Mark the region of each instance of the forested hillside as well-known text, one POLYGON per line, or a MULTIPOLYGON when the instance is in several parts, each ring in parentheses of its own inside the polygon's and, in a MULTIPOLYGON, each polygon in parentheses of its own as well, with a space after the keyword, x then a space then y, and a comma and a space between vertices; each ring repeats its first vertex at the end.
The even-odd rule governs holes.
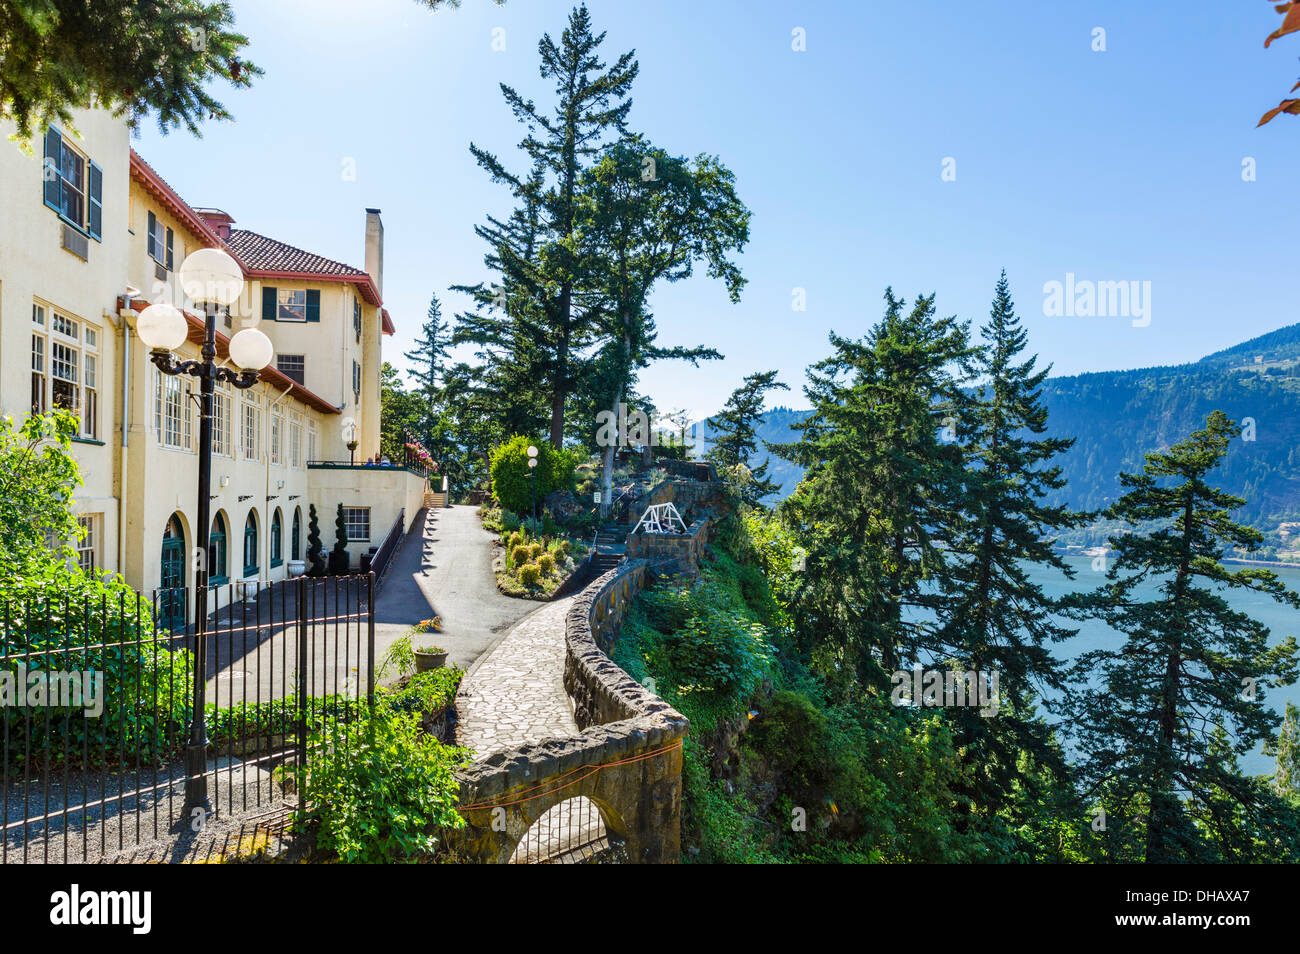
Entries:
MULTIPOLYGON (((1068 482, 1058 498, 1076 509, 1099 510, 1118 497, 1118 473, 1140 470, 1144 453, 1164 448, 1201 424, 1212 410, 1219 409, 1248 428, 1244 437, 1250 437, 1249 419, 1254 421, 1253 440, 1234 441, 1217 475, 1224 488, 1248 500, 1239 518, 1266 531, 1275 531, 1279 523, 1300 520, 1300 323, 1228 348, 1187 365, 1087 374, 1049 379, 1043 388, 1051 435, 1075 437, 1076 445, 1060 459, 1068 482)), ((789 442, 792 438, 791 425, 807 416, 805 411, 779 407, 766 413, 758 433, 766 442, 789 442)), ((802 474, 798 466, 773 456, 770 473, 782 486, 782 498, 792 493, 802 474)), ((1102 542, 1105 535, 1083 530, 1064 535, 1071 542, 1102 542)))

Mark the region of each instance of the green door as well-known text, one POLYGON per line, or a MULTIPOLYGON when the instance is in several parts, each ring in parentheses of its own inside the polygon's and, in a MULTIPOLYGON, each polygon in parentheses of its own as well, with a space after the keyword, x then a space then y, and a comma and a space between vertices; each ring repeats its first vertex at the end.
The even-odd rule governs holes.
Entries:
POLYGON ((186 619, 186 603, 185 575, 186 553, 183 529, 178 518, 174 514, 166 526, 162 543, 160 584, 158 604, 159 620, 160 625, 173 629, 184 626, 186 619))

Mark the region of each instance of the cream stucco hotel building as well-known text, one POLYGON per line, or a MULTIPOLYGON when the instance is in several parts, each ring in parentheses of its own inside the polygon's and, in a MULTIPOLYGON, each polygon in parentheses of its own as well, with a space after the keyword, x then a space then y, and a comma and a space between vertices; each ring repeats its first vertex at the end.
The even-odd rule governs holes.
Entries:
POLYGON ((102 110, 75 113, 76 132, 52 126, 28 156, 12 142, 0 142, 0 412, 17 420, 58 405, 76 412, 81 428, 74 449, 85 481, 75 501, 87 534, 79 547, 83 566, 122 573, 129 584, 147 595, 157 587, 191 586, 197 480, 197 378, 163 376, 133 330, 140 310, 161 299, 185 307, 191 331, 180 357, 197 358, 202 335, 202 313, 182 300, 176 273, 187 254, 204 247, 223 248, 241 264, 245 278, 244 297, 217 321, 219 361, 229 336, 253 320, 272 339, 277 357, 247 392, 219 387, 214 405, 211 572, 219 582, 281 579, 301 570, 307 545, 308 504, 316 504, 324 549, 332 547, 337 504, 346 507, 352 565, 380 541, 403 511, 408 525, 424 501, 424 474, 401 466, 351 465, 344 425, 355 423, 356 462, 374 458, 380 447, 380 378, 383 338, 395 330, 383 303, 383 229, 378 210, 365 211, 364 269, 345 265, 241 228, 222 210, 189 206, 131 147, 127 125, 102 110))

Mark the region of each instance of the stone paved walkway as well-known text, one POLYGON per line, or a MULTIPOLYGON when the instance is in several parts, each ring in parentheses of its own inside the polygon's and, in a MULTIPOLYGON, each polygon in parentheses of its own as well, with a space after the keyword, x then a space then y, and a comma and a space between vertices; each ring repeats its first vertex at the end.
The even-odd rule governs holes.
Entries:
POLYGON ((528 742, 579 735, 571 703, 563 684, 565 619, 574 596, 548 603, 516 624, 465 679, 457 695, 458 718, 457 743, 470 748, 479 761, 496 752, 528 742))

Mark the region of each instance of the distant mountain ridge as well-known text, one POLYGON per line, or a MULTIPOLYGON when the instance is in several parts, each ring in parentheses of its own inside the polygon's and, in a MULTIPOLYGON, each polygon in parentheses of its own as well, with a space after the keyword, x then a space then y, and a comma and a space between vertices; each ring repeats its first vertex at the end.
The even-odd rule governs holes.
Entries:
MULTIPOLYGON (((1220 409, 1245 427, 1253 422, 1253 440, 1234 441, 1215 477, 1219 486, 1248 500, 1239 517, 1267 532, 1300 517, 1300 326, 1299 322, 1214 353, 1192 363, 1122 371, 1094 372, 1046 380, 1043 390, 1051 434, 1076 438, 1075 446, 1061 459, 1068 486, 1061 496, 1066 503, 1081 510, 1100 510, 1120 495, 1118 473, 1140 470, 1145 453, 1166 448, 1202 425, 1210 411, 1220 409)), ((797 439, 793 427, 811 412, 779 407, 766 413, 757 433, 765 442, 780 443, 797 439)), ((792 493, 802 475, 802 469, 771 454, 770 474, 782 484, 778 500, 792 493)), ((760 451, 750 463, 761 463, 768 453, 760 451)), ((701 426, 707 440, 710 435, 707 425, 701 426)))

